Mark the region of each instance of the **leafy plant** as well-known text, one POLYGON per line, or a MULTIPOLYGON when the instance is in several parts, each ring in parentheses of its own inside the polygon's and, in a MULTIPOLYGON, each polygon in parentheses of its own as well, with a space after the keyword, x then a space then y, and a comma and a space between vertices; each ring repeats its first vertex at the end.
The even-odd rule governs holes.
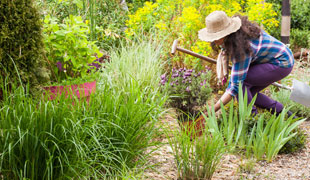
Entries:
POLYGON ((70 17, 70 15, 75 16, 81 16, 86 25, 89 27, 88 39, 92 41, 97 40, 96 45, 102 49, 106 51, 112 50, 114 48, 118 48, 124 40, 125 20, 127 19, 127 15, 128 11, 124 10, 121 6, 120 1, 110 0, 50 0, 48 1, 39 1, 38 4, 42 10, 43 18, 48 15, 55 17, 62 23, 65 19, 70 17))
POLYGON ((89 64, 93 62, 97 57, 101 57, 102 55, 95 43, 88 40, 89 27, 83 22, 81 17, 70 16, 64 20, 64 24, 58 24, 56 18, 49 17, 49 15, 45 17, 44 24, 44 32, 45 38, 44 42, 46 47, 47 58, 51 66, 50 68, 54 74, 54 81, 60 82, 71 77, 71 78, 84 77, 88 74, 89 69, 89 64))
POLYGON ((279 116, 273 115, 266 121, 266 117, 264 114, 260 115, 256 115, 257 122, 254 123, 254 126, 248 126, 247 119, 252 118, 251 113, 256 97, 254 97, 248 105, 246 91, 244 97, 241 88, 241 84, 239 84, 239 92, 238 111, 235 110, 233 102, 230 103, 229 114, 221 104, 222 116, 222 121, 218 124, 217 117, 215 114, 214 109, 208 110, 208 117, 204 114, 207 126, 213 131, 221 133, 230 149, 235 150, 236 148, 246 150, 246 157, 251 157, 252 152, 257 159, 265 159, 268 161, 272 161, 274 157, 278 154, 280 150, 288 141, 294 137, 298 133, 291 133, 306 119, 298 120, 292 118, 295 116, 286 117, 287 111, 289 110, 283 109, 279 116))
POLYGON ((205 104, 207 100, 211 97, 212 90, 209 84, 209 81, 211 77, 211 70, 210 72, 207 66, 205 71, 196 72, 196 70, 183 68, 177 69, 174 68, 171 73, 171 75, 163 74, 161 77, 161 82, 160 82, 164 89, 171 97, 168 103, 169 106, 177 109, 180 116, 185 113, 185 116, 196 116, 199 112, 198 106, 201 106, 205 104))
POLYGON ((216 117, 213 107, 212 110, 208 109, 208 118, 203 114, 206 119, 206 124, 212 129, 216 131, 220 131, 225 139, 227 144, 233 151, 236 147, 241 149, 245 148, 248 140, 249 131, 248 120, 249 119, 253 118, 252 113, 252 108, 256 99, 256 95, 249 104, 247 98, 247 91, 243 97, 242 86, 243 85, 239 84, 238 98, 238 107, 234 108, 234 102, 232 101, 229 106, 229 112, 226 111, 222 103, 221 106, 222 116, 222 120, 219 124, 216 117))
POLYGON ((265 151, 266 155, 266 160, 270 162, 278 154, 280 150, 290 139, 294 137, 298 133, 290 133, 295 129, 306 119, 298 120, 297 121, 291 116, 286 119, 286 114, 288 110, 284 109, 279 116, 273 115, 264 128, 263 123, 263 116, 258 120, 257 124, 256 129, 254 127, 251 136, 247 146, 253 147, 253 151, 257 159, 262 159, 265 151), (251 145, 253 141, 253 146, 251 145))

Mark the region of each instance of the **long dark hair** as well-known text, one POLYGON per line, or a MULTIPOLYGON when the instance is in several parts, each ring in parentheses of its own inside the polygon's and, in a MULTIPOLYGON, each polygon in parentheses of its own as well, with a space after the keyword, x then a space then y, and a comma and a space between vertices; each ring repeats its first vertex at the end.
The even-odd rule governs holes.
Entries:
MULTIPOLYGON (((235 15, 235 17, 239 17, 240 18, 242 23, 241 28, 237 31, 225 37, 224 44, 225 54, 235 62, 239 62, 245 60, 246 55, 252 55, 253 52, 252 52, 250 44, 250 40, 259 38, 261 31, 261 29, 258 24, 249 21, 247 16, 235 15)), ((213 42, 211 45, 214 50, 218 49, 213 42)))

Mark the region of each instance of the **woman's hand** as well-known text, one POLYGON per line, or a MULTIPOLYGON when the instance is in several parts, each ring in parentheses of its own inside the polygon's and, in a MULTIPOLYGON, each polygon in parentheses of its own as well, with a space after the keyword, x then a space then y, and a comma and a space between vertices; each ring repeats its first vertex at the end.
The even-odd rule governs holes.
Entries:
MULTIPOLYGON (((217 112, 220 108, 221 107, 220 104, 222 101, 223 105, 226 105, 232 98, 232 97, 229 93, 225 92, 222 96, 217 102, 214 107, 215 112, 217 112)), ((203 115, 203 114, 200 115, 197 119, 197 120, 204 119, 204 116, 205 115, 206 116, 208 117, 208 109, 210 113, 212 110, 212 108, 208 106, 204 107, 207 108, 209 108, 203 111, 204 115, 203 115)))
POLYGON ((217 102, 214 107, 215 112, 216 112, 220 109, 221 105, 220 105, 222 101, 223 105, 225 105, 230 102, 230 101, 232 98, 232 97, 229 93, 225 92, 217 102))

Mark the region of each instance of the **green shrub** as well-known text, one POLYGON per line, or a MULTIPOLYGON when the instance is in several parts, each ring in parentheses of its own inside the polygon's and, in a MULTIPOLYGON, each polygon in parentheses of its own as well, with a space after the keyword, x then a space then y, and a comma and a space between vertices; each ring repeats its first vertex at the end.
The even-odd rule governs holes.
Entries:
POLYGON ((292 48, 293 49, 300 50, 300 48, 310 48, 310 30, 293 29, 291 29, 290 43, 292 48))
POLYGON ((45 62, 43 56, 43 38, 41 33, 42 29, 42 24, 40 20, 40 15, 32 0, 18 0, 14 1, 8 0, 1 0, 0 5, 0 76, 10 77, 15 80, 20 78, 25 86, 28 81, 33 85, 37 85, 41 82, 46 82, 49 78, 48 72, 45 68, 45 62))
POLYGON ((130 11, 134 12, 139 8, 143 6, 145 2, 149 1, 151 2, 155 2, 155 0, 127 0, 126 3, 127 1, 130 11))
POLYGON ((310 10, 310 4, 308 0, 291 0, 291 27, 292 29, 309 30, 310 28, 310 24, 309 20, 310 14, 309 8, 310 10))
POLYGON ((287 154, 295 152, 305 147, 306 141, 307 136, 305 135, 305 131, 300 129, 299 127, 292 132, 293 133, 297 132, 297 134, 292 138, 281 148, 279 152, 280 154, 283 153, 287 154))

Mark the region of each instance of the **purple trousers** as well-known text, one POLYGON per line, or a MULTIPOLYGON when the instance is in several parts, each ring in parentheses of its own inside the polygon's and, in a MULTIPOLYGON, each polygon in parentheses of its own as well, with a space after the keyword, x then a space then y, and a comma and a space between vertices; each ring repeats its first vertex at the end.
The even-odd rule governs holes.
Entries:
POLYGON ((252 98, 257 94, 257 99, 256 97, 255 105, 254 107, 253 105, 252 113, 257 114, 257 110, 255 106, 270 110, 272 111, 270 112, 277 112, 277 113, 281 112, 283 108, 282 104, 276 101, 261 93, 259 92, 274 82, 278 81, 289 75, 293 68, 294 67, 288 68, 282 68, 272 64, 266 63, 263 64, 251 65, 249 68, 246 79, 244 80, 243 87, 243 92, 247 91, 248 101, 249 102, 251 102, 252 98))

